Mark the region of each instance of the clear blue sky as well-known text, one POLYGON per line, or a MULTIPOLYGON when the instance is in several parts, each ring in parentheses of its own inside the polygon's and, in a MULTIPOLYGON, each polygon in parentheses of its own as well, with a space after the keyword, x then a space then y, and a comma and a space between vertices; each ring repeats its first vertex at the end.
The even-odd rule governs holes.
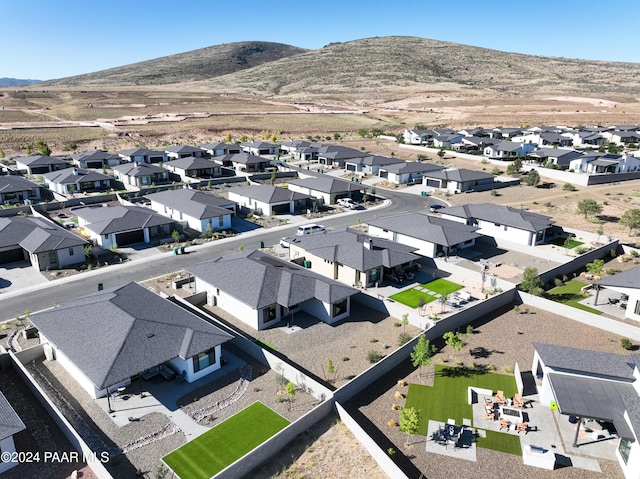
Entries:
POLYGON ((321 1, 301 0, 262 1, 198 0, 169 1, 165 0, 0 0, 0 77, 44 80, 91 72, 223 43, 250 40, 272 41, 313 49, 332 43, 377 36, 402 35, 423 37, 521 53, 572 58, 640 62, 640 0, 539 0, 524 3, 504 0, 453 0, 449 1, 417 0, 402 1, 362 0, 321 1))

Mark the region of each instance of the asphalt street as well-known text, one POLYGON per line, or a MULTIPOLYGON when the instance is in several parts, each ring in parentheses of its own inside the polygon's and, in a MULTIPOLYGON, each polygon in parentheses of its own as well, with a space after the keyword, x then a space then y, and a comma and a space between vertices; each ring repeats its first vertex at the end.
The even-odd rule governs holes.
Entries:
MULTIPOLYGON (((248 237, 243 235, 223 243, 212 242, 185 255, 174 255, 167 253, 151 261, 136 261, 79 274, 66 279, 52 281, 47 284, 0 295, 0 320, 12 319, 28 310, 34 312, 51 307, 68 300, 97 291, 98 284, 102 283, 105 289, 121 285, 131 281, 141 281, 171 273, 191 264, 237 253, 240 245, 244 245, 245 251, 258 248, 261 241, 267 246, 277 244, 281 237, 295 235, 295 226, 275 229, 266 229, 257 235, 248 237)), ((364 223, 375 218, 413 211, 427 211, 430 204, 436 202, 434 198, 388 191, 384 191, 384 196, 392 202, 385 208, 367 211, 363 210, 354 215, 322 218, 322 224, 331 229, 353 226, 358 218, 364 223)))

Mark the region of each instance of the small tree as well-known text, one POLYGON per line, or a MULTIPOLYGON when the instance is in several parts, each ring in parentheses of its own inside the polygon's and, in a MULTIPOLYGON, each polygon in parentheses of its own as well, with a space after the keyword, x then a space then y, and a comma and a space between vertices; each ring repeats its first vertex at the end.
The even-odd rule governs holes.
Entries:
POLYGON ((596 275, 601 275, 604 265, 604 260, 600 259, 595 259, 593 262, 586 264, 586 268, 589 273, 596 275))
POLYGON ((535 170, 530 170, 524 178, 524 182, 529 186, 536 186, 540 181, 540 177, 539 173, 535 170))
POLYGON ((336 371, 336 369, 331 359, 329 359, 327 363, 327 373, 333 376, 332 380, 335 381, 336 371))
POLYGON ((402 317, 403 334, 405 334, 406 330, 406 326, 409 322, 408 317, 409 316, 408 313, 405 313, 402 317))
POLYGON ((441 313, 444 313, 445 311, 446 302, 449 300, 449 295, 447 294, 442 294, 439 299, 439 301, 441 304, 441 313))
POLYGON ((531 267, 525 267, 521 284, 520 289, 533 295, 540 296, 543 294, 543 283, 539 276, 537 268, 531 267))
POLYGON ((573 234, 569 233, 563 244, 563 245, 565 249, 565 255, 567 255, 573 241, 573 234))
POLYGON ((437 155, 441 158, 443 158, 445 156, 445 152, 444 149, 441 148, 438 152, 437 155))
POLYGON ((595 200, 590 198, 585 199, 580 201, 577 206, 577 212, 584 215, 585 220, 587 216, 594 215, 601 213, 604 207, 595 200))
POLYGON ((621 217, 619 223, 624 226, 629 227, 629 234, 630 236, 633 229, 640 229, 640 209, 636 208, 632 208, 625 211, 621 217))
POLYGON ((409 441, 410 437, 414 435, 418 432, 420 417, 419 412, 415 408, 411 407, 405 407, 400 411, 399 426, 400 430, 406 434, 407 434, 407 446, 409 445, 409 441))
POLYGON ((289 411, 293 410, 293 403, 295 399, 296 391, 296 386, 293 382, 288 382, 285 389, 287 394, 289 398, 289 411))
POLYGON ((173 230, 171 233, 172 239, 173 237, 174 242, 178 242, 180 239, 180 234, 177 230, 173 230))
POLYGON ((93 247, 92 245, 88 245, 84 247, 83 250, 85 257, 90 258, 92 255, 92 251, 93 247))
POLYGON ((276 181, 276 174, 277 173, 273 172, 270 178, 270 185, 274 185, 276 181))
POLYGON ((40 155, 45 156, 49 156, 51 153, 51 151, 47 144, 43 141, 39 139, 36 143, 36 149, 40 155))
POLYGON ((508 175, 516 175, 520 173, 522 168, 522 160, 518 158, 516 158, 513 162, 509 164, 506 171, 508 175))
POLYGON ((444 334, 443 337, 447 346, 450 346, 457 351, 460 351, 464 345, 464 343, 459 333, 450 331, 444 334))
POLYGON ((410 358, 414 367, 419 367, 422 372, 432 363, 432 359, 436 349, 434 345, 431 345, 429 340, 423 334, 415 345, 413 351, 410 355, 410 358))

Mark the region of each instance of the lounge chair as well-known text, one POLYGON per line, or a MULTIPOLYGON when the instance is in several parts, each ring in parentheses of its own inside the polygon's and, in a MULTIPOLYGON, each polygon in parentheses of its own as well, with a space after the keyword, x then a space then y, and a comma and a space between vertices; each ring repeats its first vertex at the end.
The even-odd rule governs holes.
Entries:
POLYGON ((502 430, 503 428, 507 430, 509 429, 510 422, 507 420, 501 419, 499 422, 499 430, 502 430))
POLYGON ((516 423, 516 429, 518 433, 522 432, 526 435, 528 431, 528 423, 516 423))
POLYGON ((504 395, 504 392, 498 389, 496 397, 496 402, 500 404, 506 404, 506 399, 504 395))
POLYGON ((518 393, 518 394, 515 395, 513 399, 513 403, 514 407, 519 408, 523 408, 525 407, 525 403, 522 398, 522 395, 518 393))

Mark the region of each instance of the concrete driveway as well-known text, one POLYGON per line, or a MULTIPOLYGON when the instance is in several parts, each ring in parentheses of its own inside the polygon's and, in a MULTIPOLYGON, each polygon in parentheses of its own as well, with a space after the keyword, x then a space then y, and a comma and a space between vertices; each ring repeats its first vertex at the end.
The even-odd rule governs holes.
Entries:
POLYGON ((21 261, 17 262, 0 265, 0 294, 10 291, 17 290, 31 286, 48 282, 44 275, 31 266, 30 261, 21 261))

